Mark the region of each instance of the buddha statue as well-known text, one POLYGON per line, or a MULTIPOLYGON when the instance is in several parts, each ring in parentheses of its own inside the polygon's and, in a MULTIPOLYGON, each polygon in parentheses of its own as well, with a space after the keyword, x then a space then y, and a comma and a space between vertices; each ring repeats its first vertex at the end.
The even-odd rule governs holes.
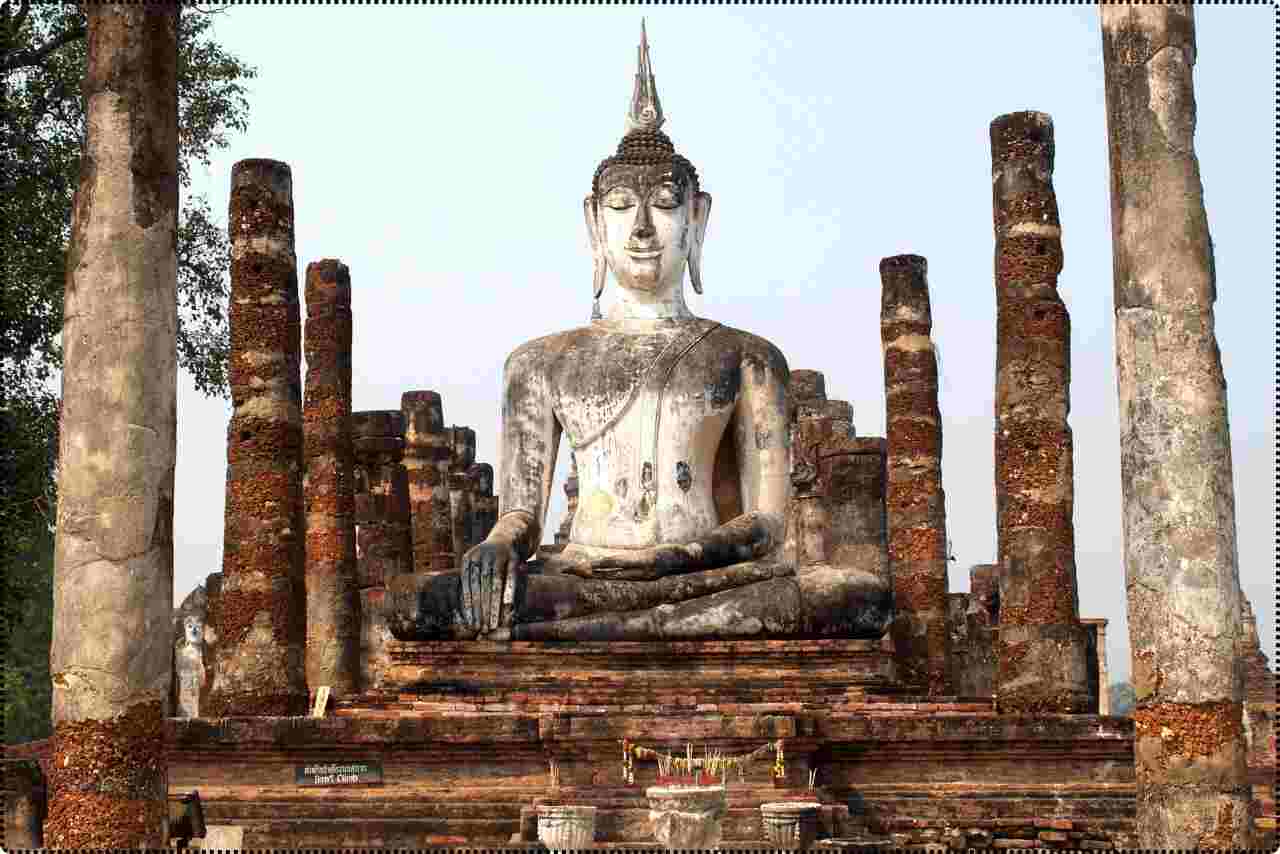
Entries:
POLYGON ((878 639, 891 619, 891 595, 885 580, 864 568, 817 564, 798 567, 783 551, 791 475, 787 362, 776 346, 758 336, 692 315, 683 296, 685 271, 695 291, 702 293, 701 253, 712 203, 695 170, 660 129, 664 121, 642 24, 639 65, 625 134, 615 153, 598 166, 583 209, 593 251, 595 309, 589 325, 529 341, 511 353, 504 367, 499 476, 500 516, 484 541, 467 550, 457 571, 429 577, 401 576, 389 589, 388 622, 399 639, 474 638, 505 640, 634 640, 829 635, 878 639), (561 437, 577 457, 578 505, 564 549, 537 562, 561 437), (618 288, 616 304, 602 317, 598 301, 610 272, 618 288))

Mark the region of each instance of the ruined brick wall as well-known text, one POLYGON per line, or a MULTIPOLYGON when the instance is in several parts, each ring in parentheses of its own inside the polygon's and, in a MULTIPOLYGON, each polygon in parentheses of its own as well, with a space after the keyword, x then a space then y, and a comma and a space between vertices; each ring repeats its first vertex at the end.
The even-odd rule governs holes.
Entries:
POLYGON ((404 418, 399 410, 354 412, 352 420, 357 556, 356 579, 361 608, 360 647, 359 661, 362 684, 368 688, 378 688, 388 664, 386 646, 390 639, 383 610, 386 585, 391 578, 413 573, 413 547, 409 503, 408 476, 403 462, 404 444, 404 418))

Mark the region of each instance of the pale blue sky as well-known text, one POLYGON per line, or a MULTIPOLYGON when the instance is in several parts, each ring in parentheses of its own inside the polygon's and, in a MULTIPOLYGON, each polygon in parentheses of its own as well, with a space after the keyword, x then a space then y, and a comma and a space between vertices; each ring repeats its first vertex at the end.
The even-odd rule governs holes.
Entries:
MULTIPOLYGON (((995 557, 992 429, 995 316, 988 124, 998 114, 1030 108, 1050 113, 1056 125, 1056 182, 1066 260, 1059 286, 1072 318, 1077 560, 1082 616, 1109 618, 1110 671, 1116 679, 1129 673, 1120 519, 1119 439, 1114 364, 1108 168, 1098 15, 1093 7, 299 7, 237 6, 216 20, 217 39, 261 72, 252 83, 250 125, 195 183, 225 213, 231 165, 245 156, 281 158, 293 167, 298 264, 336 256, 352 268, 355 409, 396 408, 402 390, 434 388, 443 394, 446 422, 475 427, 480 459, 495 461, 500 371, 507 353, 524 340, 583 323, 589 314, 591 272, 581 208, 595 166, 619 141, 633 80, 640 16, 646 16, 667 131, 714 198, 704 258, 705 297, 689 296, 695 312, 769 338, 783 350, 791 367, 825 371, 829 396, 852 401, 859 435, 884 434, 878 261, 909 251, 928 257, 936 342, 942 355, 943 463, 949 533, 954 545, 950 590, 968 590, 968 567, 995 557)), ((1273 11, 1264 7, 1197 7, 1196 134, 1218 272, 1217 332, 1229 383, 1241 580, 1256 609, 1267 655, 1274 635, 1274 108, 1273 11)), ((228 403, 202 399, 183 376, 179 402, 176 601, 220 567, 228 403)), ((564 452, 547 524, 553 530, 562 517, 564 452)))

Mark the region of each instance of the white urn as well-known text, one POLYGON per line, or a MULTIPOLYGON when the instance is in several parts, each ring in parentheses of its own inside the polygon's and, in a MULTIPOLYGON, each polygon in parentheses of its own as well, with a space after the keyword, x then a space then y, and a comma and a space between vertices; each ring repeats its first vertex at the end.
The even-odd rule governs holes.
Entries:
POLYGON ((761 815, 765 839, 771 844, 780 848, 793 849, 802 849, 812 847, 818 834, 820 804, 815 801, 784 801, 761 804, 761 815))
POLYGON ((724 785, 676 786, 652 786, 645 791, 650 805, 650 818, 656 840, 668 849, 709 849, 717 847, 722 837, 722 821, 727 812, 727 794, 724 785))
POLYGON ((591 847, 594 841, 597 807, 578 805, 538 805, 537 810, 537 833, 539 841, 548 848, 554 850, 581 849, 591 847))

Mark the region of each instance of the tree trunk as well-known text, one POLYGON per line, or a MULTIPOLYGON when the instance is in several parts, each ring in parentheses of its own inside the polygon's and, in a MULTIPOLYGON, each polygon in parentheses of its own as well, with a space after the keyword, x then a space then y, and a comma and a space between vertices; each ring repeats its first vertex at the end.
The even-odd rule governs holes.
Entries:
POLYGON ((167 782, 162 733, 172 680, 173 496, 176 449, 176 394, 178 150, 177 45, 179 10, 174 5, 90 6, 85 7, 88 25, 88 58, 84 85, 86 133, 67 261, 52 658, 54 732, 45 844, 57 848, 167 847, 167 782))
POLYGON ((1193 144, 1195 110, 1192 71, 1195 56, 1194 25, 1190 6, 1102 5, 1101 16, 1110 163, 1124 546, 1135 705, 1138 845, 1148 848, 1247 847, 1253 842, 1242 713, 1243 669, 1236 655, 1241 613, 1226 391, 1214 326, 1215 276, 1201 182, 1193 144))

